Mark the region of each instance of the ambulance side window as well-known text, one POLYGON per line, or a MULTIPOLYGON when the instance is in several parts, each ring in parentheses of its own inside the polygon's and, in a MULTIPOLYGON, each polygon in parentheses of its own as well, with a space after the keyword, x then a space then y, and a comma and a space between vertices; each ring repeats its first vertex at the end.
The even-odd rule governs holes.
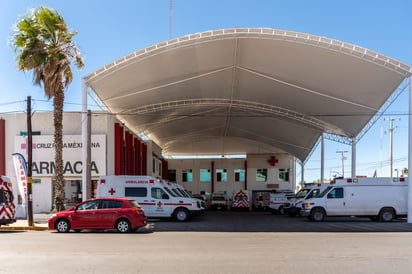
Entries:
POLYGON ((333 190, 328 193, 327 197, 328 199, 332 199, 343 198, 343 188, 334 188, 333 190))
POLYGON ((164 188, 167 192, 167 193, 173 197, 177 197, 169 188, 165 187, 164 188))
POLYGON ((153 187, 151 190, 151 194, 152 198, 159 199, 169 199, 169 197, 167 193, 162 189, 161 188, 153 187))
POLYGON ((128 197, 147 197, 147 188, 145 187, 126 187, 125 190, 125 196, 128 197))
POLYGON ((315 189, 310 193, 310 197, 308 198, 313 198, 317 197, 320 193, 320 190, 319 189, 315 189))

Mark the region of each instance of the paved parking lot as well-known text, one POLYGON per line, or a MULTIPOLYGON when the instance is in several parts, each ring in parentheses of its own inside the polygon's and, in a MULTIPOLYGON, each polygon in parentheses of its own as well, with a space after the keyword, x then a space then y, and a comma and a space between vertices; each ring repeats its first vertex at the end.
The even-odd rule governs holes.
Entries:
POLYGON ((192 218, 190 221, 182 223, 177 222, 166 219, 162 220, 156 219, 150 219, 149 222, 153 231, 185 231, 208 232, 412 232, 412 224, 408 224, 405 219, 387 223, 372 221, 368 218, 343 217, 343 218, 332 217, 326 218, 324 222, 317 223, 309 221, 306 217, 291 217, 284 215, 274 215, 268 212, 242 212, 220 211, 208 211, 202 216, 192 218))

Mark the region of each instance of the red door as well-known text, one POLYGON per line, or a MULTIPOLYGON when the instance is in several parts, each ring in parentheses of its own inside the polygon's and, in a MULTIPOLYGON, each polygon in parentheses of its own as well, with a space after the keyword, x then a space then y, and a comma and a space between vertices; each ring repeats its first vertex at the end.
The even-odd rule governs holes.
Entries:
POLYGON ((103 227, 102 226, 99 216, 99 200, 91 200, 93 201, 88 201, 79 205, 75 211, 73 215, 71 223, 72 229, 99 228, 103 227))

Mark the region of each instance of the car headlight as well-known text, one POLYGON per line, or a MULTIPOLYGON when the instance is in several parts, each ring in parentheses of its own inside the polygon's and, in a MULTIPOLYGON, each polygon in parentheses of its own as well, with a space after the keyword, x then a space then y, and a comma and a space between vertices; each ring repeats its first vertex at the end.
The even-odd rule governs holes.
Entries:
POLYGON ((305 203, 301 206, 304 208, 309 208, 315 204, 313 203, 305 203))

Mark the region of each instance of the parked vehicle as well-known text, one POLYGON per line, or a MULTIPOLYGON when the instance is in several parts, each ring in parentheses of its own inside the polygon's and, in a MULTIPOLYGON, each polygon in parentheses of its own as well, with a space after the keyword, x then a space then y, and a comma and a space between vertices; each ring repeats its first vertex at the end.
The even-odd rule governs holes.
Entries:
POLYGON ((231 207, 232 210, 239 210, 248 211, 250 206, 249 203, 249 197, 247 191, 240 190, 240 191, 234 194, 233 197, 231 207))
POLYGON ((16 222, 16 211, 15 206, 13 202, 14 196, 12 190, 12 183, 8 177, 4 176, 0 176, 0 226, 10 224, 16 222))
POLYGON ((207 209, 209 208, 207 204, 208 202, 206 196, 207 195, 197 194, 192 194, 193 197, 201 201, 201 204, 203 208, 207 209))
POLYGON ((306 200, 302 205, 301 215, 306 216, 313 221, 323 221, 326 216, 348 216, 369 217, 373 219, 388 222, 400 217, 404 217, 407 215, 408 187, 407 178, 351 178, 340 180, 326 188, 318 197, 306 200))
POLYGON ((225 195, 222 193, 213 193, 211 196, 211 209, 214 210, 226 210, 227 208, 227 201, 225 195))
POLYGON ((178 221, 187 221, 190 217, 202 214, 204 210, 199 200, 184 196, 178 188, 176 183, 172 183, 160 180, 151 176, 103 176, 98 180, 96 195, 98 198, 103 197, 113 197, 134 199, 144 209, 146 216, 160 218, 162 217, 173 218, 178 221))
POLYGON ((77 232, 79 232, 83 229, 117 229, 117 231, 122 233, 134 231, 147 224, 147 217, 146 217, 143 209, 139 206, 137 202, 131 199, 107 198, 101 198, 99 199, 91 199, 78 204, 67 210, 62 211, 52 215, 48 221, 48 229, 56 229, 56 230, 63 233, 68 232, 72 229, 77 232))
POLYGON ((285 214, 284 208, 284 204, 290 199, 294 198, 295 196, 294 192, 290 191, 283 191, 281 192, 271 192, 270 194, 270 198, 269 209, 272 214, 278 214, 276 213, 283 215, 285 214))
POLYGON ((303 188, 298 192, 296 194, 294 198, 288 200, 283 204, 283 208, 284 212, 290 216, 293 216, 300 215, 300 211, 302 207, 302 204, 305 200, 317 197, 329 184, 313 183, 315 184, 305 184, 303 188))
POLYGON ((268 191, 258 191, 252 193, 253 199, 254 197, 252 206, 253 210, 261 211, 265 211, 269 208, 270 200, 270 192, 268 191))
POLYGON ((206 208, 205 206, 205 202, 204 200, 194 196, 186 189, 182 186, 176 183, 165 181, 167 180, 162 180, 163 183, 165 183, 177 192, 178 196, 180 197, 184 197, 188 198, 193 199, 197 202, 195 203, 200 203, 202 209, 201 212, 203 214, 206 208))

